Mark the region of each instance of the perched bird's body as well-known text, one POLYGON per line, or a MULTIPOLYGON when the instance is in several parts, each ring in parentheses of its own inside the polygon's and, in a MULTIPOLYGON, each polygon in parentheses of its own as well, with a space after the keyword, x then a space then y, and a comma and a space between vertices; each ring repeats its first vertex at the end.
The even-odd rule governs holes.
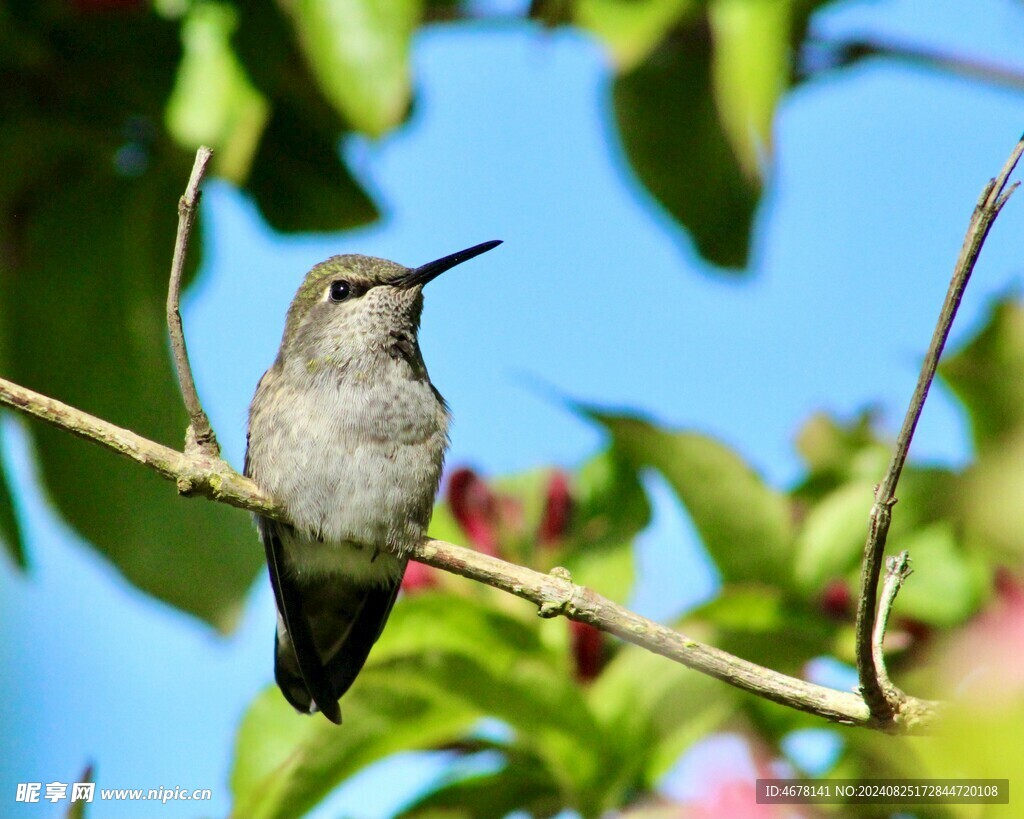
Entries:
POLYGON ((409 550, 425 536, 442 471, 449 421, 445 403, 430 381, 417 341, 423 285, 444 270, 496 246, 495 241, 412 270, 384 260, 360 256, 336 256, 317 266, 307 276, 289 310, 280 354, 260 381, 250 409, 246 472, 287 511, 290 525, 259 517, 256 522, 265 547, 279 615, 274 673, 285 697, 301 712, 320 710, 333 721, 341 722, 337 701, 354 680, 385 623, 404 574, 409 550))

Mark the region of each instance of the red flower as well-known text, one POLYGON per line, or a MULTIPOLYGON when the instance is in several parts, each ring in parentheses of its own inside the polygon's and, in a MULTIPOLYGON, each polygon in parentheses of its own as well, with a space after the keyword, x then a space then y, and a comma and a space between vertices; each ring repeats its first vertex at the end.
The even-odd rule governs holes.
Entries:
POLYGON ((410 560, 401 584, 402 591, 408 594, 426 590, 435 587, 439 584, 436 570, 432 567, 410 560))
POLYGON ((570 524, 573 505, 573 500, 570 493, 568 479, 565 473, 561 471, 556 471, 552 475, 548 484, 544 509, 537 535, 538 544, 543 547, 550 547, 558 545, 567 532, 570 524))
POLYGON ((575 666, 575 677, 577 681, 585 683, 591 681, 597 677, 603 665, 604 657, 604 644, 602 632, 592 625, 570 619, 569 624, 571 645, 575 666))
POLYGON ((461 468, 452 472, 449 478, 447 489, 447 501, 457 522, 473 546, 487 554, 497 557, 499 542, 499 512, 497 500, 485 482, 470 468, 461 468))

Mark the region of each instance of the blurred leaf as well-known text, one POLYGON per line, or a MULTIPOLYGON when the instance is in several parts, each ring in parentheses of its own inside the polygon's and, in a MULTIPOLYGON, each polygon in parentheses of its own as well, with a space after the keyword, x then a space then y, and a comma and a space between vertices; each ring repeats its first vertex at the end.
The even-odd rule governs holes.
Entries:
MULTIPOLYGON (((4 465, 3 435, 0 431, 0 542, 15 565, 22 569, 27 568, 28 562, 24 547, 20 526, 14 508, 14 501, 4 465)), ((0 413, 0 428, 2 428, 3 415, 0 413)))
MULTIPOLYGON (((476 657, 499 675, 510 673, 518 661, 548 656, 533 628, 476 600, 449 595, 425 593, 400 599, 364 670, 341 703, 345 724, 339 729, 320 717, 311 720, 295 713, 275 687, 261 694, 247 712, 238 736, 232 787, 235 798, 235 816, 291 816, 317 803, 342 780, 375 761, 402 749, 423 748, 457 739, 480 714, 477 708, 456 698, 433 680, 431 668, 461 655, 476 657)), ((554 666, 556 659, 542 660, 554 666)))
POLYGON ((586 815, 599 813, 602 806, 603 786, 606 770, 602 762, 611 742, 598 728, 583 698, 581 688, 561 670, 540 662, 521 659, 507 672, 499 674, 481 663, 481 658, 453 654, 426 665, 418 672, 452 700, 476 707, 478 715, 500 719, 515 732, 515 744, 541 760, 562 793, 567 805, 586 815))
POLYGON ((263 133, 246 187, 252 194, 264 217, 275 230, 286 232, 309 231, 332 231, 353 228, 375 220, 378 215, 375 205, 341 161, 336 138, 329 133, 319 129, 284 102, 278 102, 263 133))
POLYGON ((708 14, 714 46, 712 65, 714 95, 723 129, 748 178, 756 181, 762 177, 762 167, 771 156, 773 122, 776 105, 789 84, 790 70, 791 3, 787 0, 710 0, 708 14))
POLYGON ((1024 380, 1019 376, 1024 369, 1024 302, 1006 299, 993 304, 985 325, 977 335, 954 355, 944 360, 938 373, 968 410, 975 444, 981 453, 1000 447, 1005 437, 1020 430, 1024 424, 1024 380))
POLYGON ((989 577, 978 559, 969 560, 957 543, 951 525, 947 522, 941 522, 917 531, 899 542, 899 550, 909 550, 913 573, 903 586, 896 601, 895 610, 899 615, 915 618, 931 625, 948 626, 962 622, 978 608, 988 584, 989 577))
POLYGON ((294 27, 308 63, 323 92, 352 128, 374 137, 382 135, 402 121, 408 108, 411 92, 409 57, 412 36, 421 17, 421 0, 393 0, 383 3, 373 0, 298 0, 281 4, 291 11, 294 27))
POLYGON ((748 262, 753 218, 760 194, 760 183, 745 174, 722 124, 713 88, 711 37, 705 25, 697 25, 673 35, 633 70, 616 78, 613 90, 613 104, 625 154, 641 182, 672 217, 690 233, 699 253, 708 261, 726 268, 743 268, 748 262))
MULTIPOLYGON (((165 321, 166 282, 176 227, 176 206, 189 174, 189 158, 159 145, 146 156, 146 170, 136 177, 116 177, 110 167, 68 166, 63 184, 34 199, 23 212, 25 223, 15 257, 23 262, 0 277, 3 303, 20 305, 9 317, 11 375, 14 380, 168 445, 181 446, 187 421, 168 355, 165 321)), ((62 515, 142 590, 226 629, 234 624, 244 595, 262 561, 246 516, 219 504, 182 500, 166 480, 101 448, 45 425, 32 425, 43 480, 62 515)))
POLYGON ((613 793, 618 788, 623 796, 635 789, 652 788, 688 747, 710 733, 735 712, 735 692, 718 681, 635 646, 625 645, 588 689, 588 700, 607 734, 614 737, 620 759, 605 772, 611 781, 608 787, 613 793))
MULTIPOLYGON (((66 814, 67 819, 85 819, 87 812, 87 801, 80 799, 70 803, 68 810, 66 814)), ((76 783, 95 783, 94 766, 90 762, 77 778, 76 783)))
POLYGON ((714 644, 720 648, 755 663, 793 675, 811 658, 825 653, 833 642, 835 625, 802 602, 786 596, 776 583, 731 583, 724 585, 718 597, 689 614, 682 627, 683 633, 694 633, 698 624, 714 626, 714 644))
POLYGON ((874 501, 873 484, 865 481, 851 481, 828 495, 808 512, 797 535, 794 576, 804 595, 818 594, 827 581, 842 576, 860 561, 868 528, 869 513, 874 501))
POLYGON ((485 657, 489 666, 500 674, 510 670, 517 662, 530 657, 541 658, 553 667, 558 667, 558 658, 548 652, 539 639, 536 616, 524 621, 477 599, 439 593, 424 592, 413 596, 403 597, 392 613, 388 625, 371 654, 371 662, 377 662, 418 653, 463 654, 473 657, 485 657))
POLYGON ((178 68, 176 85, 167 105, 166 119, 169 132, 183 146, 194 149, 203 144, 214 147, 217 174, 239 185, 248 176, 254 154, 268 115, 268 104, 249 81, 229 41, 236 24, 236 16, 232 7, 224 3, 202 2, 191 6, 182 31, 184 53, 178 68))
POLYGON ((1007 562, 1012 566, 1021 565, 1024 557, 1024 434, 1024 429, 1012 435, 1003 435, 999 447, 988 447, 980 456, 977 462, 964 476, 955 503, 963 520, 965 539, 972 550, 987 556, 991 560, 1007 562))
POLYGON ((874 431, 875 415, 870 411, 863 411, 852 422, 842 422, 824 412, 814 413, 801 427, 796 436, 796 448, 813 475, 823 475, 829 478, 828 492, 853 478, 877 481, 883 475, 891 454, 890 448, 881 443, 874 431))
POLYGON ((624 604, 631 596, 635 582, 635 557, 632 543, 628 541, 613 547, 607 546, 591 550, 584 548, 567 556, 561 562, 570 573, 574 582, 592 589, 608 599, 624 604))
POLYGON ((456 740, 479 715, 457 699, 442 698, 443 692, 421 678, 418 662, 413 657, 384 666, 366 666, 342 703, 345 722, 339 729, 318 715, 309 717, 297 714, 274 687, 263 690, 244 716, 237 738, 231 780, 233 799, 232 816, 254 819, 302 816, 335 788, 342 781, 375 762, 399 751, 428 748, 456 740))
POLYGON ((576 505, 573 520, 574 532, 578 533, 582 548, 591 549, 602 544, 616 546, 623 541, 630 540, 648 526, 651 516, 650 505, 636 468, 612 447, 585 462, 575 476, 574 487, 576 505))
POLYGON ((236 763, 232 778, 236 815, 248 817, 297 815, 321 800, 339 782, 373 762, 399 750, 430 747, 464 737, 470 724, 487 715, 504 721, 515 733, 515 742, 542 760, 550 775, 568 795, 591 789, 600 771, 594 756, 602 746, 577 686, 565 675, 557 655, 542 646, 538 627, 501 612, 476 599, 425 593, 400 600, 366 667, 341 703, 345 722, 340 730, 320 718, 311 720, 295 714, 275 689, 261 695, 247 713, 238 737, 236 763))
POLYGON ((729 630, 740 630, 765 633, 782 630, 784 624, 784 602, 780 591, 776 588, 759 584, 746 584, 742 585, 730 584, 718 597, 702 606, 694 613, 692 618, 709 623, 720 629, 729 630))
POLYGON ((637 418, 590 412, 590 416, 606 427, 612 436, 615 448, 635 465, 655 468, 662 474, 686 508, 704 544, 726 582, 760 580, 775 584, 788 582, 792 571, 793 528, 788 498, 766 485, 736 453, 709 437, 697 433, 669 431, 637 418))
POLYGON ((580 0, 573 5, 574 21, 580 27, 590 32, 605 43, 618 70, 627 71, 643 60, 681 19, 696 12, 700 5, 695 0, 580 0))
POLYGON ((532 816, 550 816, 558 813, 563 805, 560 794, 544 767, 533 757, 520 754, 514 756, 497 771, 460 778, 446 783, 421 798, 399 814, 400 819, 428 819, 435 817, 478 819, 501 819, 511 814, 522 813, 532 816))

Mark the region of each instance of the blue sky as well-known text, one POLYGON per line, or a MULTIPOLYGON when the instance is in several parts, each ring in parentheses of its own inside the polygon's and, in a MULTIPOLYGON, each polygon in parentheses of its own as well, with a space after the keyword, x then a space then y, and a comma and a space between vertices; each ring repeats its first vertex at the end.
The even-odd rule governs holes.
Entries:
MULTIPOLYGON (((356 139, 344 149, 386 208, 380 224, 343 235, 284 238, 267 234, 251 204, 223 184, 209 184, 204 202, 207 244, 202 278, 186 296, 185 320, 198 386, 230 461, 241 466, 246 408, 257 380, 276 352, 286 307, 306 270, 332 253, 363 252, 414 265, 494 237, 503 247, 438 279, 427 289, 422 344, 433 379, 454 409, 450 465, 472 464, 488 475, 584 460, 601 442, 595 430, 563 409, 552 393, 645 412, 667 423, 713 433, 732 445, 774 483, 784 485, 799 473, 791 441, 799 425, 816 408, 848 416, 868 405, 878 406, 891 429, 900 421, 975 199, 1024 128, 1024 97, 903 65, 875 62, 808 84, 784 100, 776 126, 777 163, 759 216, 752 276, 738 284, 708 273, 680 231, 657 212, 626 169, 610 128, 609 70, 599 47, 581 36, 498 24, 430 29, 415 41, 417 106, 410 124, 376 144, 356 139)), ((5 815, 54 816, 50 805, 11 805, 16 781, 74 781, 89 760, 95 762, 102 787, 212 787, 211 815, 225 814, 234 729, 249 700, 271 680, 272 600, 264 577, 253 586, 239 630, 226 638, 132 590, 53 516, 35 484, 21 421, 2 424, 34 569, 26 578, 0 567, 4 719, 9 751, 0 762, 0 797, 5 815)), ((822 35, 870 34, 943 48, 1019 67, 1024 15, 1010 0, 850 3, 814 21, 822 35)), ((683 516, 654 480, 658 517, 642 540, 638 610, 665 618, 713 593, 714 579, 683 516)), ((1009 206, 989 240, 952 338, 966 338, 993 296, 1021 285, 1020 200, 1009 206)), ((323 812, 384 817, 435 769, 417 757, 359 776, 323 812)), ((936 391, 925 411, 911 456, 957 463, 967 454, 963 415, 942 391, 936 391)), ((183 802, 146 812, 124 803, 94 806, 93 816, 194 816, 183 802)))

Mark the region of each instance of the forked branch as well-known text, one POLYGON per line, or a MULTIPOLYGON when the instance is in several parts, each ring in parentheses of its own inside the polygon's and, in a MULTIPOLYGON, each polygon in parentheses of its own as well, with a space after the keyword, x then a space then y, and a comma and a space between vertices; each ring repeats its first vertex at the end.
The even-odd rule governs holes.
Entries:
POLYGON ((860 594, 857 611, 856 642, 858 673, 861 691, 874 717, 883 722, 894 719, 903 707, 902 695, 891 686, 888 691, 875 656, 874 641, 878 585, 887 536, 896 499, 895 491, 906 460, 911 442, 953 322, 984 242, 997 215, 1020 183, 1007 184, 1024 150, 1023 136, 1011 153, 998 176, 987 183, 972 214, 967 231, 939 317, 886 474, 876 490, 863 557, 860 594))
MULTIPOLYGON (((868 666, 861 668, 864 697, 820 686, 753 664, 640 616, 573 582, 563 568, 545 574, 442 541, 427 539, 413 550, 413 558, 430 566, 481 582, 535 603, 543 617, 562 616, 581 621, 755 695, 839 723, 902 733, 923 733, 934 721, 940 704, 898 694, 898 701, 882 670, 881 645, 885 624, 882 620, 877 631, 879 662, 871 655, 878 574, 896 483, 952 318, 989 226, 1013 189, 1006 190, 1006 180, 1024 148, 1023 140, 998 178, 989 185, 976 210, 951 288, 953 307, 946 303, 890 468, 877 494, 871 529, 865 550, 864 591, 858 613, 858 636, 866 623, 868 666)), ((284 521, 288 516, 263 491, 220 458, 212 428, 198 400, 185 349, 178 308, 181 274, 198 196, 198 186, 209 154, 201 151, 180 208, 179 228, 168 300, 168 320, 176 366, 191 424, 185 451, 180 453, 43 395, 0 378, 0 403, 104 446, 175 481, 182 495, 199 495, 284 521)), ((906 573, 894 570, 894 580, 886 595, 885 617, 906 573)))

